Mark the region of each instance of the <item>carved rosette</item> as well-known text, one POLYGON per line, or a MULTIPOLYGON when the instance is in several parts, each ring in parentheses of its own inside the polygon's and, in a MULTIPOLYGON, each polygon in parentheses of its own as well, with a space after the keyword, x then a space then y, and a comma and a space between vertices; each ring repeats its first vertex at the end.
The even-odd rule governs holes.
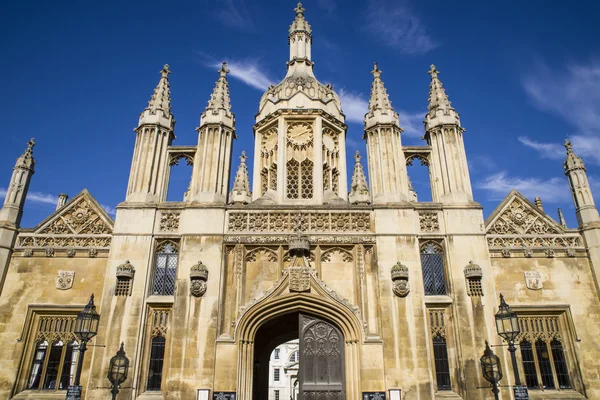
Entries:
POLYGON ((165 232, 176 232, 179 228, 180 212, 162 212, 160 219, 160 223, 159 230, 165 232))
POLYGON ((208 269, 200 260, 198 263, 191 267, 190 274, 190 294, 195 297, 202 297, 205 293, 207 289, 208 269))
POLYGON ((391 268, 392 289, 394 294, 399 297, 405 297, 409 294, 410 290, 409 281, 408 283, 409 275, 408 267, 407 267, 399 261, 391 268))
POLYGON ((420 213, 419 216, 420 230, 423 232, 439 232, 439 222, 437 213, 420 213))

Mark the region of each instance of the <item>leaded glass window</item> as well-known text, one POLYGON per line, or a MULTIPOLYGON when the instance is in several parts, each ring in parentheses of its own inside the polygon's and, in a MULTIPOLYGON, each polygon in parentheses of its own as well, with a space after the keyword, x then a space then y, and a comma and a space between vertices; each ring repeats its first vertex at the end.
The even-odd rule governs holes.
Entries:
POLYGON ((433 340, 433 350, 435 373, 436 377, 437 389, 441 391, 446 390, 451 390, 450 368, 449 363, 447 345, 447 331, 445 313, 445 309, 431 309, 429 311, 430 327, 433 340))
POLYGON ((68 386, 72 384, 79 353, 73 330, 76 315, 72 316, 44 316, 39 318, 36 337, 38 340, 35 344, 32 355, 31 367, 28 371, 28 377, 25 388, 29 390, 42 390, 47 391, 66 390, 68 386))
POLYGON ((425 295, 447 295, 444 270, 443 253, 441 247, 436 243, 428 242, 421 247, 421 261, 424 285, 425 295))
POLYGON ((151 347, 149 363, 149 369, 147 387, 147 391, 161 391, 162 372, 164 360, 166 338, 160 335, 153 338, 151 342, 151 347))
POLYGON ((547 390, 571 388, 571 382, 559 327, 559 316, 519 316, 519 322, 521 333, 517 339, 520 345, 521 362, 525 376, 526 385, 530 389, 542 389, 547 390))
POLYGON ((174 295, 175 287, 176 272, 178 263, 178 247, 174 242, 168 241, 159 245, 157 249, 152 294, 155 295, 174 295))

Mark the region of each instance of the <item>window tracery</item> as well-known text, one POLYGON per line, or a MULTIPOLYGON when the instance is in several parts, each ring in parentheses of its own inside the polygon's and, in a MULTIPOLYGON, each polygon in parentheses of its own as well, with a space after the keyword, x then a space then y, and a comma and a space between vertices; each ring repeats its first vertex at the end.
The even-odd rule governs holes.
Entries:
POLYGON ((154 276, 152 290, 152 295, 174 295, 176 273, 178 262, 178 244, 171 240, 166 240, 158 244, 156 251, 154 276))
POLYGON ((443 250, 439 244, 431 241, 428 241, 421 246, 421 263, 424 283, 425 295, 446 295, 447 293, 444 267, 443 250))
POLYGON ((445 309, 429 309, 429 321, 432 338, 433 351, 435 371, 437 387, 438 390, 451 390, 450 369, 449 364, 447 344, 447 331, 445 313, 445 309))

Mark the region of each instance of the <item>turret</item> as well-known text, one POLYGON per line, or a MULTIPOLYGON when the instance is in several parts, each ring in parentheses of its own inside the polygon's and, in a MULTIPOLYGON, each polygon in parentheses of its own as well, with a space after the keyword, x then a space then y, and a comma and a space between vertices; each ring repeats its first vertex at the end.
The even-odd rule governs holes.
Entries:
POLYGON ((571 141, 565 140, 565 146, 567 153, 564 163, 565 174, 568 179, 575 207, 577 219, 580 227, 592 222, 596 222, 600 220, 591 190, 588 179, 585 166, 581 158, 573 152, 571 141))
POLYGON ((236 138, 235 129, 235 117, 231 111, 230 94, 227 79, 228 70, 225 62, 223 62, 214 88, 205 111, 201 114, 200 125, 197 129, 198 133, 198 144, 193 167, 192 178, 188 200, 193 202, 225 204, 227 197, 227 192, 231 166, 231 152, 234 138, 236 138))
POLYGON ((33 157, 33 149, 35 142, 31 138, 25 151, 16 161, 6 195, 2 209, 0 211, 0 224, 13 227, 19 227, 22 216, 23 209, 31 178, 34 173, 35 161, 33 157))
POLYGON ((381 71, 376 62, 372 73, 373 79, 368 112, 365 116, 364 121, 365 131, 363 137, 366 141, 368 168, 371 184, 371 193, 374 204, 408 201, 408 179, 404 154, 401 142, 401 130, 398 113, 393 109, 383 82, 381 78, 381 71))
POLYGON ((145 110, 141 113, 136 130, 136 140, 126 199, 127 202, 156 202, 165 201, 168 187, 168 156, 167 148, 175 137, 174 132, 175 120, 171 111, 170 89, 168 76, 171 72, 168 65, 164 65, 159 82, 145 110))
POLYGON ((461 125, 459 115, 451 105, 439 77, 439 72, 433 64, 429 72, 431 76, 428 111, 424 122, 426 131, 425 138, 431 149, 432 200, 436 202, 449 203, 468 203, 473 201, 472 190, 463 139, 464 129, 461 125))

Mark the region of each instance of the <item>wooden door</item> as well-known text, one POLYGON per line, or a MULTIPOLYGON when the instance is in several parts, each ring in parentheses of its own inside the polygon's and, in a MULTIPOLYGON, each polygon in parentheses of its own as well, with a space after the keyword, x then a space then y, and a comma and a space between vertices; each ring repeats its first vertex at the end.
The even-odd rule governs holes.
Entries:
POLYGON ((315 317, 299 314, 299 353, 300 357, 299 366, 299 400, 345 400, 344 360, 344 341, 342 333, 334 325, 315 317))

